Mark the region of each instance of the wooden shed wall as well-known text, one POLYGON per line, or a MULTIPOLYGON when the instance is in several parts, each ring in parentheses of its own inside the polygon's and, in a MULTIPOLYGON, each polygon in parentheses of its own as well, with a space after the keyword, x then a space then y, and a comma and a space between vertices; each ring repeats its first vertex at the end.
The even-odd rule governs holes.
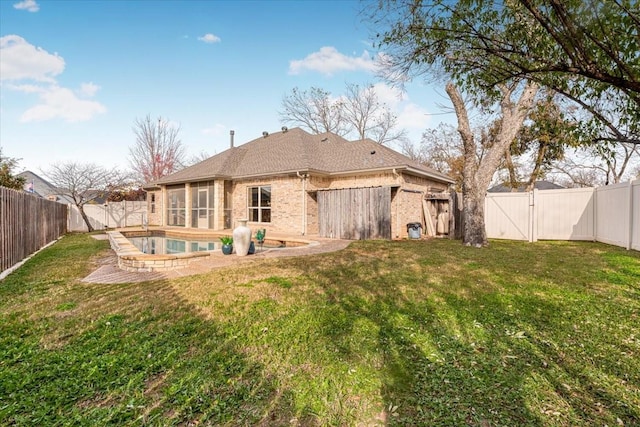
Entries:
POLYGON ((318 207, 319 235, 322 237, 358 240, 373 239, 391 239, 391 187, 386 187, 352 188, 318 191, 318 207))

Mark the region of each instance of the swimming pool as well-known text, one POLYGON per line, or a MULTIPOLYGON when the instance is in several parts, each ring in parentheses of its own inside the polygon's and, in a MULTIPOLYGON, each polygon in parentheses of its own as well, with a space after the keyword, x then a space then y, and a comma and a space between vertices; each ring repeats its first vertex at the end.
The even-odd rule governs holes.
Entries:
MULTIPOLYGON (((143 236, 137 235, 125 236, 135 247, 143 253, 153 255, 158 254, 162 255, 183 254, 221 250, 222 244, 218 239, 211 237, 208 238, 192 239, 185 237, 180 237, 157 234, 148 234, 143 236)), ((278 242, 266 241, 260 246, 255 242, 256 250, 279 248, 286 247, 286 242, 278 242)))
MULTIPOLYGON (((107 233, 111 247, 116 253, 118 260, 118 267, 126 271, 137 272, 164 271, 185 268, 193 261, 211 256, 217 256, 216 253, 221 254, 221 244, 217 235, 187 235, 174 230, 168 231, 161 230, 147 231, 126 231, 108 231, 107 233)), ((299 239, 267 239, 262 247, 256 244, 256 253, 305 246, 318 243, 299 239)))
POLYGON ((222 244, 218 239, 204 240, 194 240, 162 236, 152 236, 134 237, 128 237, 128 240, 143 253, 148 254, 174 254, 198 252, 211 251, 221 249, 222 244))

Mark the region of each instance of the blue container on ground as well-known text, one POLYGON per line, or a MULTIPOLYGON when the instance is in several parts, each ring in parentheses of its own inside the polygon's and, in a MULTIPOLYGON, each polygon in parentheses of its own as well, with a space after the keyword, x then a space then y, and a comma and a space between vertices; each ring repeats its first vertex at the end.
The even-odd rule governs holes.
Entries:
POLYGON ((421 234, 422 227, 420 222, 413 222, 407 224, 407 228, 408 234, 409 239, 420 239, 422 232, 421 234))

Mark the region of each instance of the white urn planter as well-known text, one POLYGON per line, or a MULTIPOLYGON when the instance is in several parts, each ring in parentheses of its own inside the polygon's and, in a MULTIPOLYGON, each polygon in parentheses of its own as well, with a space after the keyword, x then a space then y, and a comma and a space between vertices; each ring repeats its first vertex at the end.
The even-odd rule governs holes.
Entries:
POLYGON ((248 221, 247 219, 241 219, 243 220, 238 220, 239 224, 233 231, 233 242, 236 254, 239 256, 246 256, 248 253, 251 240, 251 232, 250 228, 246 225, 248 221))

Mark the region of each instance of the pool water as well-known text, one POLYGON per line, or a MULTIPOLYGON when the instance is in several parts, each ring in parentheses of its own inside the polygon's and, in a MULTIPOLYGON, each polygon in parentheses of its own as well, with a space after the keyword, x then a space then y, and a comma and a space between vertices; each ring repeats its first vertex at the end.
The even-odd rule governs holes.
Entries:
MULTIPOLYGON (((152 236, 134 237, 126 237, 137 249, 146 254, 177 254, 198 252, 220 250, 223 244, 217 239, 201 240, 193 240, 181 238, 162 236, 152 236)), ((285 246, 281 244, 277 245, 267 243, 260 245, 254 241, 256 251, 259 251, 270 248, 280 248, 285 246)))
POLYGON ((214 239, 205 241, 182 239, 160 236, 146 236, 144 237, 128 237, 128 240, 142 252, 146 254, 172 254, 187 253, 207 251, 220 250, 222 245, 220 241, 214 239))

